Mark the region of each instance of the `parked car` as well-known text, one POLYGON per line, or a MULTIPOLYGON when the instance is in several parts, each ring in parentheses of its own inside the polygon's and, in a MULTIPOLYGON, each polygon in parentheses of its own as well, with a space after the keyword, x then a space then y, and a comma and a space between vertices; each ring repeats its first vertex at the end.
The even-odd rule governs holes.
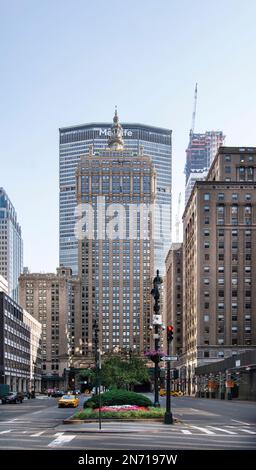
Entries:
POLYGON ((21 392, 11 392, 9 393, 3 397, 2 398, 2 404, 21 403, 22 403, 24 398, 24 394, 21 392))
POLYGON ((61 397, 65 394, 63 393, 65 392, 58 390, 51 393, 51 395, 52 397, 57 398, 61 397))
POLYGON ((62 398, 59 399, 58 403, 58 407, 76 407, 78 406, 79 400, 76 395, 63 395, 62 398))

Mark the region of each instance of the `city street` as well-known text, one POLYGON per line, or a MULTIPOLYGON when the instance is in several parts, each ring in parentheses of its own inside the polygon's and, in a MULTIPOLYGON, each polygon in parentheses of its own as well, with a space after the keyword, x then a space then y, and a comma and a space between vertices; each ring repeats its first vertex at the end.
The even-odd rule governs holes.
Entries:
MULTIPOLYGON (((98 423, 63 425, 62 420, 73 415, 73 409, 59 409, 55 398, 41 397, 34 400, 25 400, 23 404, 11 405, 0 405, 0 449, 67 449, 71 450, 80 449, 122 450, 135 449, 153 450, 162 449, 256 449, 256 414, 254 402, 241 402, 198 399, 187 397, 172 398, 172 405, 173 413, 178 422, 170 426, 154 422, 136 422, 102 423, 102 432, 98 432, 98 423)), ((79 408, 81 407, 84 399, 80 398, 79 408)), ((165 404, 165 398, 161 398, 161 405, 165 404)))

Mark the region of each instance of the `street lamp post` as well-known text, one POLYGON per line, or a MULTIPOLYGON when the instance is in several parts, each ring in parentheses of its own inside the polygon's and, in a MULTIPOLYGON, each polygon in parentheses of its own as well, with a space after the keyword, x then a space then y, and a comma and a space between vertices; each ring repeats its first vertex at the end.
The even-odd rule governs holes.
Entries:
POLYGON ((159 378, 159 358, 157 354, 159 350, 159 341, 160 337, 159 332, 159 327, 162 322, 160 320, 160 314, 159 316, 160 308, 159 302, 160 296, 159 287, 163 281, 159 275, 159 270, 157 270, 157 274, 153 281, 153 289, 151 290, 151 294, 154 298, 155 302, 154 305, 154 309, 153 324, 155 328, 154 333, 155 347, 156 355, 155 359, 154 376, 154 391, 155 395, 154 400, 154 407, 160 407, 159 398, 159 392, 158 388, 159 378))
MULTIPOLYGON (((97 320, 95 319, 93 323, 94 334, 94 338, 95 356, 95 363, 96 371, 97 373, 98 363, 98 338, 99 328, 97 320)), ((96 377, 96 388, 95 386, 96 396, 98 393, 98 380, 96 377)))
MULTIPOLYGON (((166 380, 167 384, 166 391, 166 411, 164 417, 164 424, 173 424, 173 418, 171 410, 171 364, 169 360, 168 359, 167 366, 167 375, 166 380)), ((171 325, 167 326, 167 356, 170 356, 170 345, 173 339, 173 327, 174 326, 171 325)))
POLYGON ((97 344, 99 343, 98 338, 99 328, 97 320, 95 319, 93 324, 94 330, 94 337, 95 353, 96 373, 96 394, 99 394, 99 430, 101 430, 102 426, 101 402, 101 351, 97 344))

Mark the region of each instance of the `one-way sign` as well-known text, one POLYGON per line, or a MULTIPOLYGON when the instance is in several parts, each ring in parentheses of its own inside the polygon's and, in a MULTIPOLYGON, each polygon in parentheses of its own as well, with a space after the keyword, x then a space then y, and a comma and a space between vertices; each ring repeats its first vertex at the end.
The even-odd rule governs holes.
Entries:
POLYGON ((161 356, 161 361, 176 361, 178 360, 178 356, 163 356, 162 358, 161 356))

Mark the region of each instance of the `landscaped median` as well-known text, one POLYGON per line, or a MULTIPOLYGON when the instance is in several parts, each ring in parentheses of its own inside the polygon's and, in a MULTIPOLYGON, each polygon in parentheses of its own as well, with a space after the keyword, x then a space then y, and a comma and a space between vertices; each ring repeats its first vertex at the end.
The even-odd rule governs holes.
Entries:
MULTIPOLYGON (((130 408, 118 407, 106 406, 101 408, 101 418, 104 419, 123 419, 121 420, 148 419, 163 418, 164 414, 164 410, 159 408, 149 407, 148 408, 140 407, 135 408, 135 407, 130 408)), ((99 409, 84 409, 83 411, 75 413, 72 419, 79 420, 90 420, 99 418, 99 409)))
POLYGON ((64 424, 87 422, 93 422, 99 419, 99 411, 101 411, 101 418, 105 420, 116 420, 129 421, 146 420, 163 421, 165 410, 162 408, 155 408, 149 398, 141 394, 119 389, 115 389, 100 395, 96 395, 88 400, 84 404, 84 410, 76 412, 73 417, 67 420, 64 420, 64 424))

